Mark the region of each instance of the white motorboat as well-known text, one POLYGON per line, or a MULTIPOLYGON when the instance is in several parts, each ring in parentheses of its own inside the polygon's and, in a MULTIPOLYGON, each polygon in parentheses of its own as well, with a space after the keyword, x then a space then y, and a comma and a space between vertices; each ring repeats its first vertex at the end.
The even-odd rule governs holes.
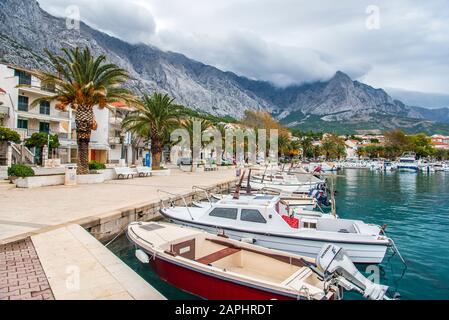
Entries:
POLYGON ((401 156, 398 163, 397 168, 400 171, 408 171, 417 172, 419 169, 418 161, 416 159, 416 154, 412 152, 408 152, 401 156))
POLYGON ((315 257, 324 243, 332 243, 345 249, 352 261, 359 263, 381 263, 389 247, 395 249, 394 242, 384 234, 384 230, 379 226, 367 224, 361 221, 340 219, 332 219, 316 216, 296 218, 279 196, 263 195, 259 196, 247 197, 242 196, 238 199, 226 198, 205 207, 162 207, 161 214, 166 218, 178 224, 199 228, 211 232, 221 230, 228 236, 236 240, 249 239, 258 245, 273 249, 283 250, 304 256, 315 257))
POLYGON ((324 245, 314 259, 275 250, 268 249, 245 242, 233 240, 221 235, 210 234, 199 230, 176 226, 171 224, 150 222, 134 222, 128 226, 127 237, 136 247, 136 257, 144 264, 151 264, 156 273, 165 281, 185 291, 206 299, 235 300, 296 300, 300 299, 311 300, 340 300, 343 296, 343 289, 355 291, 372 300, 391 299, 386 295, 388 287, 369 280, 360 273, 342 249, 330 244, 324 245))
MULTIPOLYGON (((316 217, 334 219, 339 217, 332 214, 326 214, 322 212, 313 210, 317 208, 317 201, 315 198, 307 197, 303 197, 292 195, 282 195, 281 193, 280 197, 281 201, 285 204, 282 208, 284 210, 281 214, 289 215, 294 214, 296 218, 307 217, 316 217)), ((243 194, 239 196, 242 198, 248 198, 248 202, 257 197, 262 197, 266 196, 270 197, 273 195, 265 194, 243 194)), ((201 201, 199 202, 192 202, 195 207, 209 208, 213 205, 211 201, 201 201)), ((212 195, 212 197, 218 201, 223 199, 232 200, 233 195, 212 195)))
POLYGON ((269 188, 272 189, 277 189, 282 192, 293 193, 308 193, 312 190, 325 183, 325 181, 317 178, 312 175, 302 175, 288 174, 284 172, 279 173, 264 175, 256 175, 251 177, 250 182, 251 189, 256 190, 260 190, 269 188))

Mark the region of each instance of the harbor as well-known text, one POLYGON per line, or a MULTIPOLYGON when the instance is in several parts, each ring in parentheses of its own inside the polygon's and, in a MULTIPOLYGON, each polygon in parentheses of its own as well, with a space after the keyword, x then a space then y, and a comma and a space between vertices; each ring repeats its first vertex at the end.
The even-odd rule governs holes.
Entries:
MULTIPOLYGON (((337 203, 338 211, 342 218, 358 219, 377 224, 388 224, 387 232, 395 241, 407 263, 407 269, 403 275, 404 267, 396 256, 390 260, 386 259, 381 265, 381 282, 395 287, 402 300, 423 300, 445 299, 449 293, 446 262, 449 257, 449 252, 446 245, 447 239, 448 211, 445 199, 449 196, 448 184, 449 180, 449 174, 441 173, 431 176, 421 173, 393 173, 383 174, 365 169, 356 170, 351 169, 340 172, 337 181, 336 188, 338 192, 337 203), (430 207, 425 203, 434 203, 430 207)), ((113 252, 169 299, 199 299, 165 283, 152 271, 136 259, 134 246, 123 236, 116 240, 110 247, 113 252)), ((371 274, 372 270, 363 265, 358 267, 360 271, 367 275, 371 274)), ((346 294, 345 299, 361 299, 355 294, 346 294)))
MULTIPOLYGON (((440 40, 446 20, 441 17, 446 5, 392 5, 386 1, 369 5, 352 1, 340 6, 285 3, 197 3, 192 11, 181 1, 136 0, 124 5, 102 1, 0 0, 0 301, 14 308, 10 300, 84 301, 110 300, 145 301, 147 306, 139 309, 147 314, 160 311, 169 319, 191 316, 214 317, 251 315, 270 318, 281 311, 290 316, 308 304, 315 316, 325 311, 335 314, 358 314, 346 301, 382 301, 397 307, 399 300, 449 300, 449 99, 443 55, 440 40), (345 311, 318 307, 305 301, 333 301, 345 311), (401 56, 392 49, 392 42, 403 48, 401 56)), ((101 312, 117 308, 96 308, 101 312)))

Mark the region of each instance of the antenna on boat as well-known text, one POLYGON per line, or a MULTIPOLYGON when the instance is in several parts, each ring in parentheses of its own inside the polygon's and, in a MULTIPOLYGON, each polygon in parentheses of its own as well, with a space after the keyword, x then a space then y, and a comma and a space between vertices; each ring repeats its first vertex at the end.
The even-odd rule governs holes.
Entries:
POLYGON ((236 187, 236 189, 234 193, 233 199, 234 199, 238 200, 240 197, 240 192, 241 186, 243 182, 246 172, 246 170, 244 170, 242 176, 241 175, 240 180, 236 187))
POLYGON ((263 174, 261 183, 264 183, 265 178, 267 170, 268 170, 268 164, 265 169, 264 174, 263 174))
POLYGON ((334 177, 332 176, 330 176, 331 184, 331 201, 332 215, 335 217, 337 217, 336 207, 335 194, 334 181, 334 177))
POLYGON ((251 177, 252 169, 249 169, 249 172, 247 180, 247 186, 246 190, 247 194, 251 194, 251 186, 250 181, 251 177))

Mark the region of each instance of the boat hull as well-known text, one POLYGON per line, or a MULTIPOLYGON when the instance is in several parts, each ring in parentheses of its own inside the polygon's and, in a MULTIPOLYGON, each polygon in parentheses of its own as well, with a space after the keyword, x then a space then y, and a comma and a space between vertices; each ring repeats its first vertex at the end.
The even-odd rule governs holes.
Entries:
POLYGON ((345 243, 322 240, 311 240, 289 237, 282 237, 274 235, 262 234, 258 234, 220 227, 214 226, 207 226, 167 217, 174 223, 203 230, 216 235, 217 230, 223 231, 230 239, 239 240, 251 238, 255 240, 254 244, 271 249, 284 251, 307 257, 316 258, 322 247, 326 244, 333 243, 344 249, 349 257, 354 263, 365 264, 380 264, 384 259, 388 246, 377 244, 345 243))
POLYGON ((283 295, 247 285, 240 284, 226 279, 199 272, 157 257, 151 264, 158 276, 168 283, 184 291, 205 299, 212 300, 269 300, 273 299, 280 300, 295 300, 301 297, 295 297, 283 295))
POLYGON ((398 168, 399 171, 416 172, 420 171, 418 170, 420 169, 416 166, 403 166, 399 165, 398 168))

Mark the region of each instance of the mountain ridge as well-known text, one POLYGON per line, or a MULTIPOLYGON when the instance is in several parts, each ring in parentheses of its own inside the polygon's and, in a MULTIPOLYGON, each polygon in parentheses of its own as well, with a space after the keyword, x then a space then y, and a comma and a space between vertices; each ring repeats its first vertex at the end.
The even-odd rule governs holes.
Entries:
POLYGON ((380 128, 389 128, 399 123, 408 130, 434 130, 441 125, 445 131, 446 125, 434 124, 435 120, 449 122, 449 108, 447 113, 442 110, 435 112, 419 107, 410 107, 388 95, 386 91, 353 80, 340 70, 330 80, 280 88, 266 81, 253 80, 230 72, 224 72, 215 67, 193 60, 182 54, 168 51, 163 51, 151 45, 141 44, 131 44, 95 29, 82 22, 79 30, 67 30, 64 18, 55 17, 44 11, 35 0, 0 0, 0 57, 1 61, 34 69, 47 69, 46 58, 42 51, 46 48, 53 52, 58 52, 61 47, 88 46, 95 55, 103 54, 107 56, 108 60, 128 70, 132 78, 127 85, 137 93, 158 91, 165 92, 176 98, 177 102, 191 108, 221 116, 242 117, 245 110, 267 110, 279 118, 284 124, 293 127, 298 120, 295 115, 309 115, 320 119, 320 123, 377 123, 381 118, 380 128))

